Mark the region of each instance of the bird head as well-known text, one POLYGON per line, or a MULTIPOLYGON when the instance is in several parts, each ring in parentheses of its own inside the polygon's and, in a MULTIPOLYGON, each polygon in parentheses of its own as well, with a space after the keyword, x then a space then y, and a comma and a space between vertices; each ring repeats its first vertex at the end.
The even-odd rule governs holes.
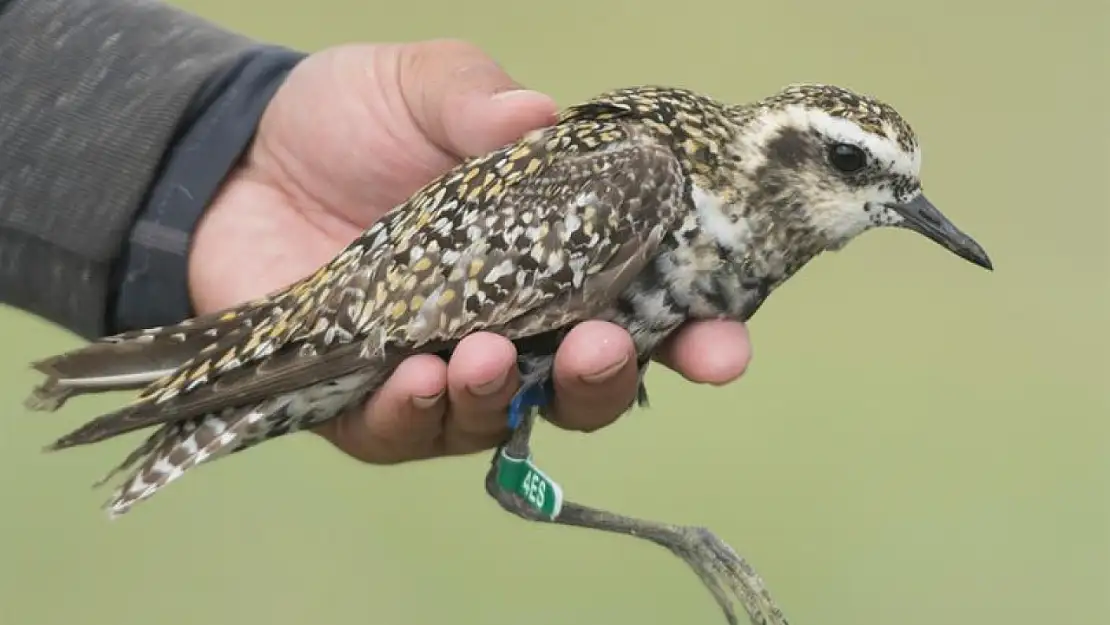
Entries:
POLYGON ((990 270, 993 265, 983 248, 939 211, 923 193, 920 176, 921 153, 915 133, 897 111, 881 101, 835 86, 816 84, 794 84, 742 111, 747 131, 741 134, 750 176, 754 179, 756 192, 765 195, 759 203, 781 214, 777 217, 800 220, 821 239, 825 249, 838 250, 862 232, 878 227, 902 227, 924 236, 962 258, 990 270))

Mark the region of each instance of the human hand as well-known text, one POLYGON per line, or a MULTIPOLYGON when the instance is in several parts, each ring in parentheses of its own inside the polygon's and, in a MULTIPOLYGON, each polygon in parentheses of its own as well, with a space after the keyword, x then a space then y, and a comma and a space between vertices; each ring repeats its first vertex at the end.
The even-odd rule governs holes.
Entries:
MULTIPOLYGON (((266 109, 253 144, 239 167, 231 174, 197 228, 189 260, 190 293, 199 314, 226 308, 291 284, 326 263, 364 229, 423 185, 467 157, 480 155, 554 121, 557 105, 547 96, 520 88, 494 61, 472 45, 455 41, 434 41, 409 44, 346 45, 309 56, 293 70, 266 109)), ((430 354, 406 359, 360 413, 343 415, 316 430, 345 453, 368 463, 392 463, 444 455, 469 453, 497 446, 507 434, 506 410, 518 384, 513 344, 497 334, 479 333, 463 339, 448 363, 430 354)), ((637 376, 632 340, 619 326, 592 320, 572 330, 556 354, 554 424, 571 430, 592 431, 610 424, 633 402, 637 376)), ((699 322, 683 328, 659 355, 659 361, 695 382, 721 384, 740 377, 751 353, 745 326, 728 322, 699 322)))

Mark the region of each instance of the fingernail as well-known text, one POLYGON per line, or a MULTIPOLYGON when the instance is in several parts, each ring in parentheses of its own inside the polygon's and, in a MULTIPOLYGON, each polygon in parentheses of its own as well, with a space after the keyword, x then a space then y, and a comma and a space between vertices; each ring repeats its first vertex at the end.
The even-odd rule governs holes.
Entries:
POLYGON ((548 96, 534 90, 522 89, 517 89, 515 90, 505 91, 494 94, 491 99, 494 101, 503 101, 515 99, 523 97, 543 98, 547 98, 548 96))
POLYGON ((582 380, 590 384, 599 384, 607 381, 617 374, 629 361, 629 357, 626 355, 616 363, 598 372, 581 376, 582 380))
POLYGON ((498 376, 488 382, 476 385, 469 385, 469 389, 472 394, 476 396, 486 396, 491 395, 503 388, 508 378, 508 371, 504 371, 498 376))
POLYGON ((413 396, 412 401, 413 405, 418 409, 425 410, 433 407, 443 397, 444 393, 440 392, 432 396, 413 396))

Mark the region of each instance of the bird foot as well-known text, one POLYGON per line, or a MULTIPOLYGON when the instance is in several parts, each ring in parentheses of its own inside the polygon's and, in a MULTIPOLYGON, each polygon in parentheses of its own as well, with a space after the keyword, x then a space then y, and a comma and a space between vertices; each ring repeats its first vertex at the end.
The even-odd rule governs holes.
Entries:
POLYGON ((497 450, 485 482, 486 491, 507 511, 525 520, 586 528, 627 535, 647 540, 664 547, 688 564, 711 593, 725 614, 729 625, 739 625, 736 604, 740 604, 747 613, 753 625, 790 625, 770 595, 758 573, 726 543, 705 528, 680 526, 629 517, 564 500, 562 488, 533 463, 528 443, 534 418, 530 416, 523 420, 505 445, 497 450))
POLYGON ((673 535, 675 539, 644 536, 650 540, 665 547, 688 564, 695 572, 714 597, 725 614, 728 625, 739 625, 736 608, 737 602, 745 610, 754 625, 789 625, 788 621, 769 593, 761 577, 748 562, 731 547, 708 529, 700 527, 676 527, 673 535))

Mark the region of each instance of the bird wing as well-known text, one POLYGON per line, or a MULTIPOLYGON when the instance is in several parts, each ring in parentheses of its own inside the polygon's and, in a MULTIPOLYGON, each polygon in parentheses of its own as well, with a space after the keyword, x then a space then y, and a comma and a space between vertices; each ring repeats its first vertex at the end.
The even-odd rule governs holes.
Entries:
POLYGON ((611 305, 615 297, 653 256, 662 238, 684 216, 684 175, 673 153, 655 142, 640 140, 613 123, 580 122, 557 126, 462 167, 419 192, 407 205, 395 210, 300 287, 303 291, 248 332, 219 341, 149 388, 131 405, 97 418, 53 444, 55 449, 93 442, 152 425, 186 419, 259 400, 368 367, 396 365, 402 357, 417 351, 435 351, 481 329, 516 339, 596 316, 611 305))
POLYGON ((27 409, 39 411, 55 411, 72 397, 83 394, 142 388, 172 373, 207 345, 230 336, 243 334, 269 314, 269 299, 259 299, 222 311, 186 320, 171 326, 148 328, 101 338, 74 350, 32 363, 32 367, 47 376, 46 380, 35 388, 25 402, 27 409))

